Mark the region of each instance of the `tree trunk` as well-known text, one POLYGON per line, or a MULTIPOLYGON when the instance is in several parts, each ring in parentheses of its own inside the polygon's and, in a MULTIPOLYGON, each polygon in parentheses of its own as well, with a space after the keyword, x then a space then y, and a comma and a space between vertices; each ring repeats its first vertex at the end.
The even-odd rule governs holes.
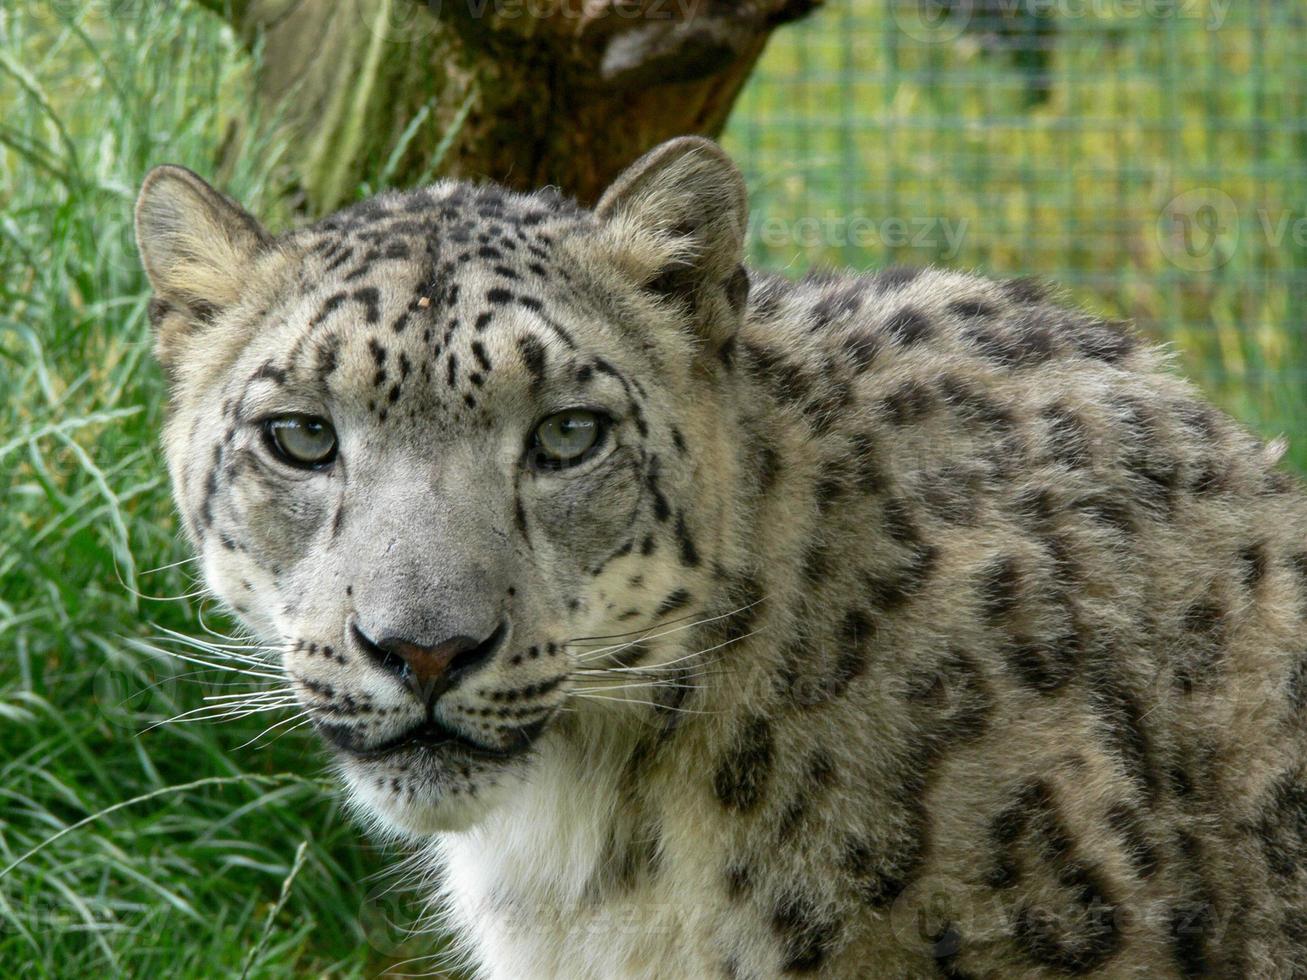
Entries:
POLYGON ((775 26, 804 15, 822 0, 352 0, 200 0, 229 19, 246 43, 260 51, 259 95, 266 109, 279 114, 294 134, 292 161, 313 211, 322 212, 342 204, 361 181, 382 179, 409 186, 441 175, 491 179, 522 190, 551 184, 589 204, 624 166, 661 140, 683 133, 719 135, 739 91, 775 26))

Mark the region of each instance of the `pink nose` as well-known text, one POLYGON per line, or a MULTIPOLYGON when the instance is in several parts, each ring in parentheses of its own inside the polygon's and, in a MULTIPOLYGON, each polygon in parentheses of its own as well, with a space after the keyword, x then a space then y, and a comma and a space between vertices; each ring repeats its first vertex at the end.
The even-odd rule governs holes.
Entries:
POLYGON ((435 645, 424 645, 400 637, 388 636, 373 641, 355 623, 350 626, 357 645, 375 665, 400 680, 426 705, 431 704, 463 676, 474 671, 491 657, 500 644, 506 632, 505 623, 501 624, 483 641, 464 635, 453 636, 435 645))
POLYGON ((385 654, 399 659, 420 685, 426 686, 433 684, 443 676, 451 664, 459 655, 472 650, 480 645, 474 638, 465 636, 455 636, 435 646, 422 646, 400 638, 386 638, 376 644, 385 654))

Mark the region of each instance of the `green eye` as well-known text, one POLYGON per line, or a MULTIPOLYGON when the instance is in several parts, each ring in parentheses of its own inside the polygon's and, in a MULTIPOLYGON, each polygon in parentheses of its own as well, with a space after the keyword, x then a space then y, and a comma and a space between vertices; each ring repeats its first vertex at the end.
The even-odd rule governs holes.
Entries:
POLYGON ((269 419, 264 424, 265 437, 274 454, 287 464, 301 468, 323 468, 334 460, 337 450, 337 440, 333 427, 325 419, 306 415, 288 415, 269 419))
POLYGON ((580 462, 585 454, 600 444, 605 431, 605 418, 595 412, 584 409, 569 409, 550 416, 543 420, 536 429, 534 438, 535 460, 537 466, 555 469, 573 466, 580 462))

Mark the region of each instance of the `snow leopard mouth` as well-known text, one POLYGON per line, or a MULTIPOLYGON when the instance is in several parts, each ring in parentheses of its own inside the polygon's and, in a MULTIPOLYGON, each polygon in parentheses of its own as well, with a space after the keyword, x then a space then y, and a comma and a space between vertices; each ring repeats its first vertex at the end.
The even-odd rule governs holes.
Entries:
POLYGON ((351 726, 319 722, 315 726, 324 739, 340 751, 360 761, 383 760, 405 751, 436 751, 445 752, 451 749, 476 758, 501 761, 522 755, 530 749, 545 726, 547 718, 520 727, 508 734, 505 745, 487 746, 466 737, 431 718, 400 734, 375 745, 360 745, 357 731, 351 726))

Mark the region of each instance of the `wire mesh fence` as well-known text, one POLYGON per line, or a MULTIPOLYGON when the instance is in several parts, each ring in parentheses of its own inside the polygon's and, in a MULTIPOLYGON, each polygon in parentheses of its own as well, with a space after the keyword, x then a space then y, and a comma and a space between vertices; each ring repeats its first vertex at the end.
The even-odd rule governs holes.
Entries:
POLYGON ((1293 0, 830 0, 807 20, 777 33, 740 100, 724 138, 749 178, 755 211, 749 237, 755 262, 796 272, 815 265, 941 264, 1052 278, 1069 287, 1076 299, 1106 314, 1133 319, 1145 332, 1178 348, 1182 367, 1229 409, 1266 434, 1288 433, 1296 465, 1307 469, 1307 162, 1307 5, 1293 0))

